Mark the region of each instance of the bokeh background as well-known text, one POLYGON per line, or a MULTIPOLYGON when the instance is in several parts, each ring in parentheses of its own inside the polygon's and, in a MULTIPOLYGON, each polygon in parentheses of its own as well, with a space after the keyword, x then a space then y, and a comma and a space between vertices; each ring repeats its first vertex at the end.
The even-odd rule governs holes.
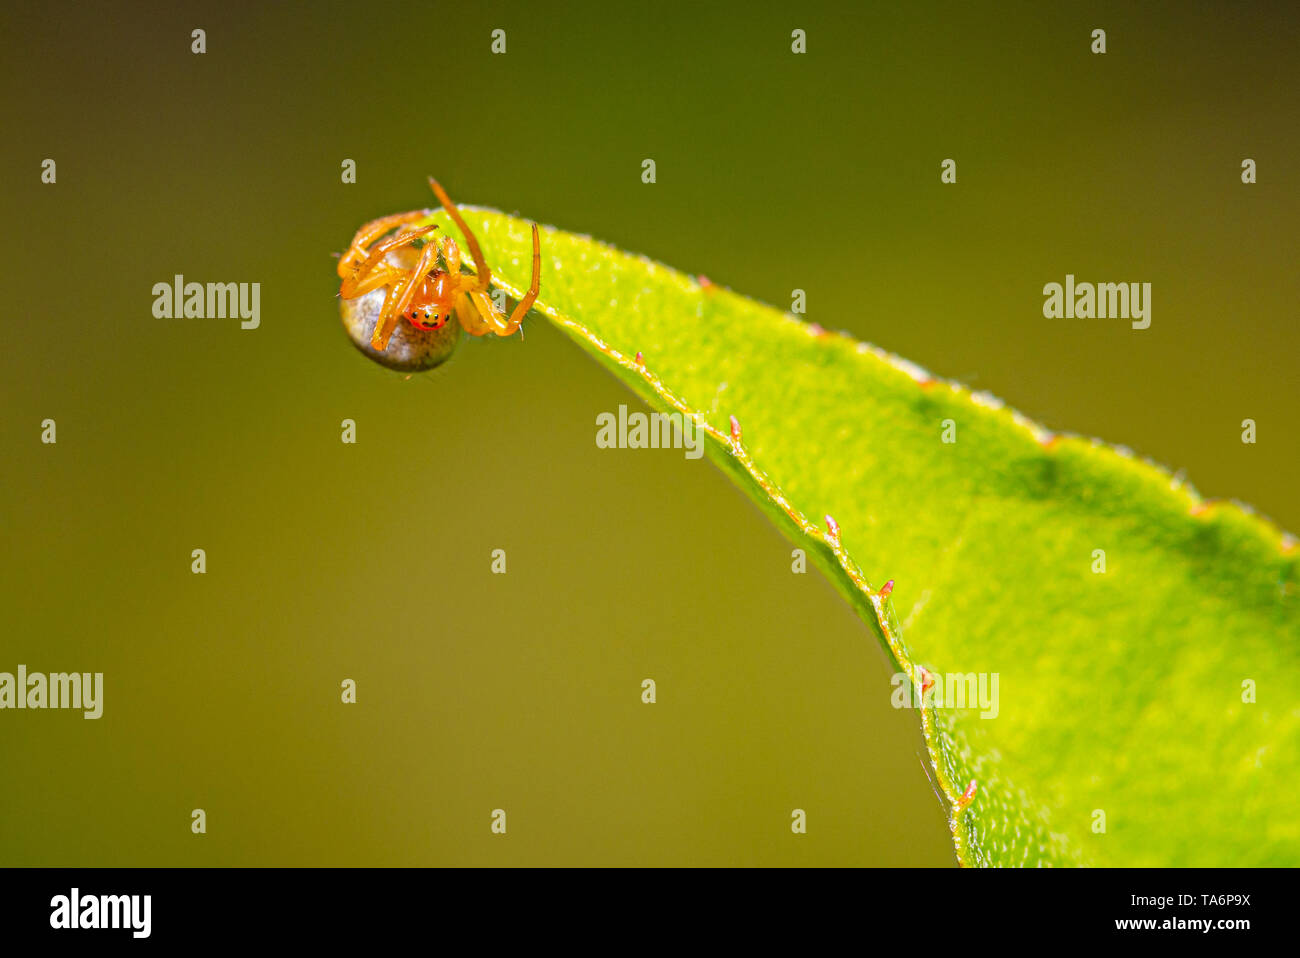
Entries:
POLYGON ((0 865, 209 864, 953 864, 944 815, 921 766, 915 716, 888 707, 888 667, 867 630, 817 573, 791 575, 790 546, 712 466, 672 452, 596 449, 595 414, 636 400, 555 330, 531 321, 525 341, 469 342, 445 368, 409 380, 378 368, 349 346, 338 321, 332 258, 364 219, 430 204, 423 177, 434 172, 455 196, 610 240, 779 306, 805 288, 809 316, 1001 397, 1051 428, 1102 436, 1183 471, 1204 495, 1240 497, 1295 531, 1298 189, 1297 11, 1286 4, 463 4, 373 4, 4 4, 4 262, 0 503, 0 671, 104 671, 105 713, 0 712, 0 865), (1153 283, 1153 325, 1043 319, 1041 287, 1065 276, 1153 283), (261 328, 244 332, 234 320, 155 320, 151 287, 179 273, 194 281, 261 282, 261 328), (808 835, 790 834, 793 807, 809 811, 808 835), (659 704, 640 704, 642 678, 658 680, 659 704), (493 548, 507 550, 508 575, 488 574, 493 548), (1258 161, 1259 184, 1240 183, 1242 158, 1258 161), (495 807, 509 813, 506 837, 488 831, 495 807), (339 703, 342 679, 358 681, 358 704, 339 703), (208 574, 190 574, 193 548, 207 550, 208 574), (790 53, 791 29, 807 30, 808 53, 790 53), (1258 445, 1239 442, 1246 417, 1258 420, 1258 445), (58 445, 40 444, 44 418, 57 420, 58 445), (957 185, 939 183, 945 157, 957 159, 957 185), (202 807, 209 833, 191 835, 190 810, 202 807), (340 443, 342 419, 358 423, 358 444, 340 443), (45 157, 57 160, 57 185, 39 182, 45 157), (1089 52, 1095 27, 1107 29, 1108 53, 1089 52), (494 28, 507 30, 507 54, 489 53, 494 28), (192 29, 206 30, 207 54, 190 53, 192 29), (344 158, 357 161, 358 183, 339 182, 344 158), (641 183, 642 159, 656 159, 658 183, 641 183))

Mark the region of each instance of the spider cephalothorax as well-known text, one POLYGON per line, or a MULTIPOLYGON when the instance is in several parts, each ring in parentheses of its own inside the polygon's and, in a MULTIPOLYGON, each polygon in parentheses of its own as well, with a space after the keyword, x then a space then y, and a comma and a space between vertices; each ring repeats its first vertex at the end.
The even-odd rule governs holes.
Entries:
POLYGON ((419 329, 428 330, 438 329, 450 320, 454 305, 452 297, 455 291, 454 284, 449 275, 443 270, 435 269, 420 280, 409 305, 409 309, 403 316, 419 329))

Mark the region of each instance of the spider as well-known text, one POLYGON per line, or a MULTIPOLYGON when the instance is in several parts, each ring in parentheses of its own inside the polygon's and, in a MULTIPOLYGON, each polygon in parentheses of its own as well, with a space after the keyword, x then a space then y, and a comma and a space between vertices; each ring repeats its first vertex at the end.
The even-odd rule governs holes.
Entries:
POLYGON ((538 225, 532 224, 533 257, 531 286, 508 317, 490 297, 491 274, 477 239, 442 186, 430 176, 429 185, 466 240, 475 268, 473 272, 462 272, 461 250, 450 236, 433 237, 436 225, 413 227, 412 222, 429 217, 431 210, 421 210, 381 217, 362 226, 339 261, 340 296, 344 302, 344 323, 357 346, 369 355, 394 368, 427 368, 447 359, 458 341, 462 329, 473 336, 514 334, 540 291, 541 258, 538 225), (387 287, 376 316, 379 289, 387 287), (405 318, 416 332, 398 326, 405 318), (417 257, 412 244, 424 240, 417 257), (395 335, 399 340, 391 352, 388 345, 395 335))

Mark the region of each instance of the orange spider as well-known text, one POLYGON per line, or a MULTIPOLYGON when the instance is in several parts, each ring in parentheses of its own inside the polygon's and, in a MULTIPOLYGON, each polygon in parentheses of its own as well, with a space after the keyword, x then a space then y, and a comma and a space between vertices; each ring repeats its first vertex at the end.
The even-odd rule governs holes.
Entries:
POLYGON ((440 184, 430 176, 429 185, 464 236, 474 262, 475 272, 463 273, 460 249, 450 236, 431 237, 437 226, 414 227, 409 224, 428 217, 432 211, 424 210, 386 216, 363 225, 338 263, 344 322, 355 344, 370 356, 397 369, 424 369, 446 360, 458 341, 461 329, 472 335, 512 336, 535 301, 540 288, 541 255, 537 224, 532 225, 533 250, 531 286, 508 317, 490 297, 491 273, 476 238, 440 184), (407 319, 414 330, 398 327, 401 319, 407 319), (382 306, 378 306, 379 289, 386 287, 382 306), (412 244, 423 239, 417 258, 412 244), (389 345, 396 333, 398 341, 390 352, 389 345), (394 235, 380 239, 396 228, 394 235))

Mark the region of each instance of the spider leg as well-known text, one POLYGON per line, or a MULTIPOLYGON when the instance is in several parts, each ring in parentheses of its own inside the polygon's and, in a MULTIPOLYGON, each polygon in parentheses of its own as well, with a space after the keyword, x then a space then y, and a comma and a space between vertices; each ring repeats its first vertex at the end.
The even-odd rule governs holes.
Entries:
POLYGON ((368 245, 391 229, 427 216, 430 211, 425 210, 389 215, 366 223, 356 233, 346 252, 341 255, 338 264, 338 275, 343 279, 354 273, 358 264, 364 261, 368 254, 368 245))
POLYGON ((509 336, 519 329, 523 319, 535 301, 540 290, 540 279, 541 261, 538 228, 535 223, 532 228, 533 238, 532 280, 529 288, 508 318, 496 305, 486 291, 474 289, 466 292, 482 321, 465 328, 474 335, 482 335, 489 330, 500 336, 509 336))
MULTIPOLYGON (((447 265, 448 273, 459 282, 463 282, 461 270, 462 259, 459 248, 452 237, 447 236, 442 247, 442 253, 447 265)), ((471 279, 469 276, 463 279, 471 279)))
POLYGON ((342 299, 351 299, 362 296, 378 288, 388 285, 392 285, 405 279, 405 272, 397 268, 387 265, 380 265, 370 272, 363 281, 354 277, 350 280, 345 280, 338 295, 342 299))
POLYGON ((410 277, 402 276, 390 286, 386 294, 379 318, 372 334, 371 347, 382 352, 386 347, 396 325, 396 310, 397 300, 403 293, 406 286, 410 284, 410 277))
POLYGON ((463 234, 469 247, 476 268, 478 289, 486 290, 490 287, 491 274, 476 237, 466 224, 458 209, 442 187, 433 177, 429 177, 429 185, 446 211, 463 234))
POLYGON ((378 351, 386 349, 400 316, 409 304, 422 279, 435 267, 439 251, 437 242, 429 242, 422 249, 420 259, 403 284, 399 294, 396 286, 391 289, 375 327, 371 343, 372 347, 378 351))
POLYGON ((340 289, 340 297, 347 299, 354 298, 374 289, 392 282, 392 275, 401 271, 382 262, 388 253, 436 230, 434 225, 398 234, 377 244, 351 276, 344 279, 340 289))
POLYGON ((531 308, 540 291, 541 258, 538 226, 535 222, 532 226, 533 251, 532 264, 532 277, 530 286, 524 297, 518 302, 507 323, 506 331, 500 335, 510 335, 519 327, 524 317, 531 308))
POLYGON ((474 289, 466 291, 465 297, 472 306, 473 323, 466 327, 467 332, 477 336, 485 335, 490 332, 499 335, 504 335, 505 317, 496 307, 488 293, 481 290, 474 289))
POLYGON ((366 247, 375 239, 394 228, 430 215, 431 211, 427 210, 418 210, 385 216, 369 222, 360 227, 351 244, 352 247, 366 247))
POLYGON ((487 294, 480 291, 465 291, 457 304, 456 314, 466 332, 474 336, 482 336, 495 331, 488 321, 493 314, 493 305, 487 294))

